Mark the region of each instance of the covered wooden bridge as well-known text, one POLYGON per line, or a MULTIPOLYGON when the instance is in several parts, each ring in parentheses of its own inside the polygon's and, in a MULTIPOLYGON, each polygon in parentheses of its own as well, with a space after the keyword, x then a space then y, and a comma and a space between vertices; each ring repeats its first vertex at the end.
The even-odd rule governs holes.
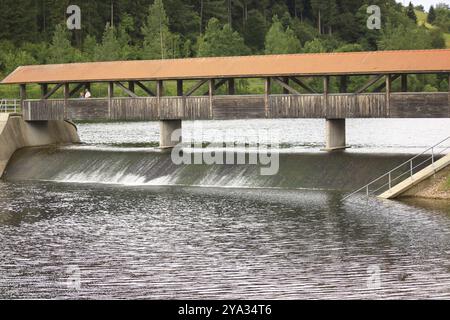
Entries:
MULTIPOLYGON (((118 120, 131 121, 160 120, 165 132, 181 126, 181 120, 235 119, 250 118, 323 118, 327 120, 327 149, 338 149, 345 146, 345 118, 450 118, 450 87, 444 92, 408 92, 408 75, 419 74, 441 74, 450 81, 450 50, 414 50, 410 51, 391 51, 344 53, 304 54, 163 60, 83 63, 20 67, 3 80, 2 84, 19 84, 24 118, 28 121, 65 120, 118 120), (235 79, 262 78, 265 83, 264 94, 236 95, 235 79), (81 99, 77 98, 80 90, 91 87, 91 83, 108 83, 108 96, 103 98, 81 99), (348 92, 348 79, 353 76, 369 76, 368 82, 352 92, 348 92), (41 88, 41 100, 27 100, 27 84, 39 84, 41 88), (320 78, 323 83, 320 92, 306 83, 305 78, 320 78), (169 81, 176 82, 177 96, 166 96, 165 84, 169 81), (339 93, 331 92, 330 87, 330 77, 337 77, 339 81, 339 93), (283 89, 283 94, 273 94, 272 88, 275 84, 283 89), (392 91, 394 81, 399 81, 401 90, 392 91), (51 99, 58 90, 63 92, 63 98, 51 99), (216 95, 221 86, 226 88, 226 95, 216 95), (145 93, 145 97, 136 95, 136 88, 145 93), (119 89, 126 97, 114 96, 119 89), (157 84, 150 86, 151 81, 157 84)), ((162 145, 171 145, 166 141, 162 141, 162 145)))

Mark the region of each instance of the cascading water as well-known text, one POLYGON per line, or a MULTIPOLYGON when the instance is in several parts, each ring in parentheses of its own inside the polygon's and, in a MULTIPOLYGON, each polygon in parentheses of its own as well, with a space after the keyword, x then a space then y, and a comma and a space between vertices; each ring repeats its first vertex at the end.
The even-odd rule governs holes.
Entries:
POLYGON ((204 164, 176 165, 172 162, 170 154, 151 149, 99 148, 95 148, 80 147, 44 148, 25 149, 16 153, 6 170, 5 179, 10 181, 27 180, 39 180, 78 183, 91 183, 152 186, 182 185, 186 186, 252 188, 315 189, 353 190, 408 159, 412 155, 404 154, 365 154, 348 152, 344 153, 319 153, 279 154, 279 171, 274 175, 260 175, 261 165, 208 165, 204 164))

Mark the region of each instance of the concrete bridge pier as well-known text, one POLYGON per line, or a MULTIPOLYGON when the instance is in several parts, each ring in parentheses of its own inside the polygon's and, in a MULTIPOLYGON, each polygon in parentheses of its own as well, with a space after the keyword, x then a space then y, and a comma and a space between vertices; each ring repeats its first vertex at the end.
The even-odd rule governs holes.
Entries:
POLYGON ((332 151, 343 150, 347 148, 346 141, 346 119, 326 119, 326 146, 325 151, 332 151))
POLYGON ((160 120, 160 149, 169 149, 174 147, 178 144, 182 142, 182 135, 181 131, 182 127, 182 120, 160 120))

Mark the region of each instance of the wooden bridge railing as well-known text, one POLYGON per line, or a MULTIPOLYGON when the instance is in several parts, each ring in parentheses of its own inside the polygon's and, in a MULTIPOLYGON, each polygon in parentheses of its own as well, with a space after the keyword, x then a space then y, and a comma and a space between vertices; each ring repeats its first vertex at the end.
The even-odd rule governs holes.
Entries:
POLYGON ((24 118, 29 121, 70 119, 75 120, 118 120, 129 121, 169 119, 235 119, 258 118, 405 118, 450 118, 450 103, 449 93, 444 93, 391 93, 388 100, 386 93, 346 94, 333 94, 277 95, 213 96, 212 99, 208 96, 169 97, 117 98, 34 100, 25 100, 23 108, 24 118))

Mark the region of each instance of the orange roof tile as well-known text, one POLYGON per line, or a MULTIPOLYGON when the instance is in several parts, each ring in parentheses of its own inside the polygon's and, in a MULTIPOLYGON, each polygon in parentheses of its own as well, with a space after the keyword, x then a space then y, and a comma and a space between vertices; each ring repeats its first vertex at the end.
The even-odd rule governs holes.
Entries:
POLYGON ((37 83, 90 82, 141 80, 162 80, 243 77, 254 77, 300 75, 341 75, 364 74, 403 73, 433 73, 450 72, 450 48, 440 50, 416 50, 340 53, 304 54, 228 57, 199 58, 164 60, 130 61, 103 62, 23 66, 18 68, 0 83, 4 84, 37 83))

